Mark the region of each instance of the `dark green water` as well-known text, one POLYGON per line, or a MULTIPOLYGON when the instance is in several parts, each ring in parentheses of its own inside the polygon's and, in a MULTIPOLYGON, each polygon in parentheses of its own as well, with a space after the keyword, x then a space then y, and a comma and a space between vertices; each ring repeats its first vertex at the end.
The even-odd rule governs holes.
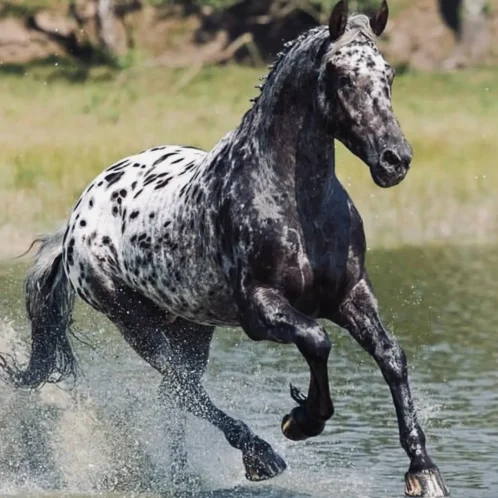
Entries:
MULTIPOLYGON (((409 361, 411 380, 432 456, 441 469, 454 497, 477 498, 498 498, 498 247, 446 247, 442 248, 408 248, 369 252, 369 266, 384 318, 405 349, 409 361)), ((81 305, 76 315, 77 328, 96 349, 76 344, 85 375, 76 388, 69 392, 50 386, 33 395, 18 394, 0 383, 0 494, 32 494, 57 489, 61 495, 118 492, 120 496, 146 492, 156 495, 168 491, 168 436, 164 426, 166 416, 155 402, 159 377, 135 356, 109 324, 81 305)), ((294 405, 287 393, 290 381, 305 389, 309 380, 306 365, 293 347, 250 342, 240 330, 218 329, 213 345, 206 385, 216 404, 245 421, 259 434, 266 438, 287 460, 289 471, 269 484, 251 485, 252 492, 212 492, 207 496, 315 496, 352 498, 403 497, 403 476, 409 463, 398 443, 397 426, 389 391, 373 361, 341 329, 329 328, 334 347, 330 362, 331 385, 337 412, 321 436, 303 443, 288 442, 280 433, 280 419, 294 405), (263 486, 287 489, 286 493, 263 486)), ((191 419, 189 423, 190 469, 200 476, 201 488, 208 490, 246 486, 239 454, 228 446, 221 434, 203 422, 191 419)), ((0 276, 0 351, 25 351, 27 331, 21 296, 22 266, 2 266, 0 276)))

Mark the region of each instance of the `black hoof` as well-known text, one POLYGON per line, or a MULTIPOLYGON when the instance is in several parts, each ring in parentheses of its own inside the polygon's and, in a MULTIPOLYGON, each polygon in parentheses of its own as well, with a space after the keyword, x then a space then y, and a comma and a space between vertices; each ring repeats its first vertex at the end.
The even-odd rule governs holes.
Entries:
POLYGON ((249 444, 247 449, 243 451, 242 457, 246 472, 246 478, 251 481, 260 481, 272 478, 283 472, 287 468, 285 461, 274 451, 270 445, 255 435, 249 444))
POLYGON ((405 481, 406 485, 405 490, 405 495, 412 497, 424 497, 437 498, 450 496, 450 493, 443 480, 443 479, 437 467, 417 472, 407 472, 405 475, 405 481))
POLYGON ((298 441, 319 435, 323 430, 325 426, 325 422, 317 419, 310 416, 305 407, 307 399, 299 390, 291 384, 290 387, 290 394, 293 400, 298 403, 299 406, 293 409, 290 414, 284 416, 281 424, 281 428, 284 436, 293 441, 298 441))
POLYGON ((298 406, 292 410, 290 414, 284 416, 282 421, 281 428, 284 436, 293 441, 299 441, 319 435, 323 430, 325 426, 325 422, 310 417, 304 406, 298 406))

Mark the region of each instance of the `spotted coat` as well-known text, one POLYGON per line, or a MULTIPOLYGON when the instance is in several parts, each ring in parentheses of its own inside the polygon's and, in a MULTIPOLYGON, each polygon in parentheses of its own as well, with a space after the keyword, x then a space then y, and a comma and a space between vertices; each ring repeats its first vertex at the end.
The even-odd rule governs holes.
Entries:
MULTIPOLYGON (((370 164, 372 151, 383 147, 400 132, 391 110, 390 89, 393 73, 377 49, 372 34, 352 17, 342 41, 331 45, 327 28, 316 28, 286 46, 262 87, 261 93, 236 130, 228 134, 208 153, 195 148, 174 146, 156 147, 121 160, 101 173, 83 193, 70 218, 64 241, 64 265, 74 287, 82 298, 98 309, 100 304, 91 283, 92 276, 110 290, 119 282, 138 291, 175 316, 207 324, 238 324, 236 295, 256 282, 283 289, 294 304, 309 313, 318 314, 321 303, 316 300, 318 281, 337 291, 345 280, 357 281, 362 274, 364 241, 361 221, 352 203, 333 172, 334 156, 332 133, 343 138, 343 142, 370 164), (311 105, 303 105, 302 87, 310 89, 305 95, 311 105), (312 68, 320 56, 323 60, 318 73, 312 68), (360 243, 349 247, 352 233, 360 243), (302 76, 297 79, 291 78, 296 71, 302 76)), ((383 173, 376 161, 371 167, 373 179, 381 183, 383 173)))
POLYGON ((370 19, 361 15, 348 17, 346 0, 340 0, 330 15, 329 26, 312 30, 286 46, 262 87, 261 93, 234 132, 229 133, 208 153, 193 148, 173 146, 157 147, 119 161, 96 178, 79 199, 62 238, 61 232, 45 237, 26 282, 27 309, 32 323, 33 350, 27 370, 18 373, 0 354, 0 366, 19 384, 36 388, 57 372, 60 380, 75 373, 75 361, 67 335, 75 291, 93 307, 107 314, 138 353, 164 376, 176 406, 203 418, 220 428, 231 445, 241 451, 248 479, 261 480, 283 472, 286 463, 242 422, 232 419, 213 405, 199 382, 206 365, 214 324, 240 325, 251 339, 295 344, 310 366, 310 382, 307 397, 292 387, 291 396, 298 405, 282 419, 282 431, 289 439, 300 440, 319 435, 334 412, 327 369, 331 343, 318 318, 326 318, 347 329, 359 344, 373 356, 391 390, 398 420, 401 443, 410 459, 406 491, 409 496, 448 496, 448 490, 425 448, 425 436, 418 422, 408 382, 406 356, 382 324, 365 267, 365 238, 361 218, 336 175, 334 139, 340 140, 369 167, 374 182, 383 188, 398 184, 407 174, 412 154, 392 110, 390 89, 394 75, 373 42, 386 26, 388 14, 387 0, 370 19))

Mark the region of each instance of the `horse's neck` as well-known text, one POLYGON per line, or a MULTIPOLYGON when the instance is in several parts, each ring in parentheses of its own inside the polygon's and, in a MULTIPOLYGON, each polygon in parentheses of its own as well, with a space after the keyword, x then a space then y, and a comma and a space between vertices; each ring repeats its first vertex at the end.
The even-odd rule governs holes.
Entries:
POLYGON ((274 183, 279 190, 288 190, 289 196, 295 198, 298 211, 307 218, 316 216, 320 210, 325 196, 332 190, 337 182, 335 175, 335 161, 334 142, 332 137, 326 133, 323 124, 319 123, 315 113, 311 112, 312 106, 294 107, 290 106, 286 107, 283 113, 271 113, 269 118, 262 115, 254 121, 257 125, 252 133, 253 149, 260 157, 255 162, 254 167, 260 169, 260 175, 274 183))

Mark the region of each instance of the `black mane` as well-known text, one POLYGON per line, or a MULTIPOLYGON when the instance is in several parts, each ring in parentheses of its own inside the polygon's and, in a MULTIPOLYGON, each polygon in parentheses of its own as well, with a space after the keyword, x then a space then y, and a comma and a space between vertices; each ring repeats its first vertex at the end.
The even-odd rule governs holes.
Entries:
POLYGON ((268 67, 269 72, 265 75, 260 76, 261 83, 255 86, 255 88, 260 90, 260 94, 250 99, 253 104, 256 104, 264 90, 270 85, 273 78, 278 72, 281 66, 281 64, 292 50, 294 48, 302 43, 309 38, 325 30, 325 26, 320 26, 308 30, 292 40, 285 42, 281 51, 277 53, 273 62, 268 67))

